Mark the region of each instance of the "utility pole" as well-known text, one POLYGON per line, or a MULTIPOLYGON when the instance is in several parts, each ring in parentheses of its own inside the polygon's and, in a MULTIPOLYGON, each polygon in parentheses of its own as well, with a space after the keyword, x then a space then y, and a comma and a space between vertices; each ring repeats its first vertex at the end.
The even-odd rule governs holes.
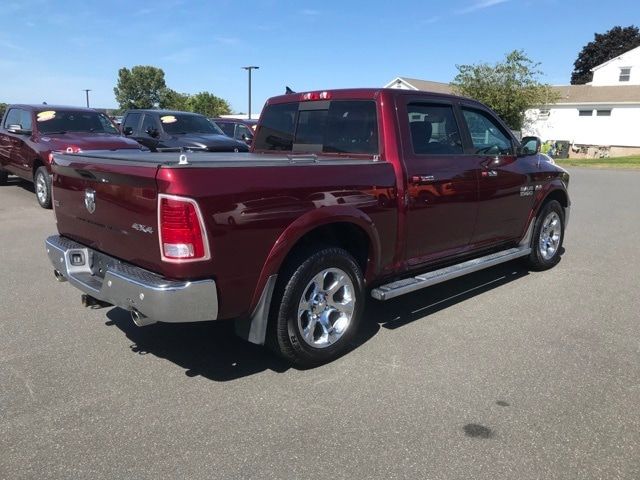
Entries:
POLYGON ((241 68, 244 69, 248 71, 248 118, 251 119, 251 99, 252 79, 252 75, 251 73, 253 69, 258 69, 261 67, 257 66, 246 66, 241 68))
POLYGON ((89 107, 89 91, 90 93, 91 89, 83 89, 86 95, 86 105, 88 109, 89 107))

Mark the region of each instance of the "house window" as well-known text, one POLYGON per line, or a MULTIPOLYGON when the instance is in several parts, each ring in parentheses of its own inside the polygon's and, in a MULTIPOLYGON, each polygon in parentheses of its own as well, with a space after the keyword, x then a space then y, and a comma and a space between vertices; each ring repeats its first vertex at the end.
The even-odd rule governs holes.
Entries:
POLYGON ((593 110, 579 110, 579 116, 583 117, 586 116, 592 116, 593 114, 593 110))
POLYGON ((619 81, 622 82, 629 82, 630 80, 630 75, 631 67, 622 67, 621 69, 620 67, 620 72, 619 81))
POLYGON ((538 120, 544 121, 549 119, 550 114, 550 110, 548 109, 540 109, 538 115, 538 120))
POLYGON ((597 116, 611 116, 611 111, 610 109, 608 110, 597 110, 597 116))

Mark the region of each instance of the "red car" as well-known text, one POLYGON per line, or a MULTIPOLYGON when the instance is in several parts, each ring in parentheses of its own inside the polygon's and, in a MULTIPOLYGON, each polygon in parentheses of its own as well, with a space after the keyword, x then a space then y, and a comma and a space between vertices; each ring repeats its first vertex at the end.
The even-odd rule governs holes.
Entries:
POLYGON ((523 259, 532 269, 545 270, 559 263, 570 208, 568 173, 539 155, 540 139, 530 136, 519 143, 506 125, 487 107, 470 99, 433 93, 390 89, 353 89, 291 94, 269 99, 262 113, 251 153, 130 153, 55 155, 54 186, 58 235, 47 238, 46 248, 56 276, 83 291, 86 305, 115 305, 130 311, 135 323, 235 320, 238 334, 252 342, 266 345, 298 365, 314 365, 334 359, 349 349, 363 314, 367 295, 380 302, 510 260, 523 259))
POLYGON ((0 129, 0 183, 6 182, 9 173, 34 183, 38 202, 44 208, 51 208, 51 152, 76 152, 98 150, 141 149, 138 143, 123 136, 107 116, 92 109, 73 107, 46 105, 9 105, 6 110, 0 129))

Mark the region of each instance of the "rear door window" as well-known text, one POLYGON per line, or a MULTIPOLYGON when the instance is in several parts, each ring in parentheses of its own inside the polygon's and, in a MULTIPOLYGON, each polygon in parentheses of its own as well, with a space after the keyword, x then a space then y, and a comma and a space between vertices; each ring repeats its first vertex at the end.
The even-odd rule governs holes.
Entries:
POLYGON ((437 155, 462 154, 463 150, 460 133, 454 114, 453 107, 449 105, 410 103, 407 108, 413 150, 415 154, 437 155))
POLYGON ((254 142, 256 150, 278 150, 296 152, 305 152, 378 155, 378 127, 375 101, 334 101, 295 102, 268 106, 262 114, 261 125, 254 142))

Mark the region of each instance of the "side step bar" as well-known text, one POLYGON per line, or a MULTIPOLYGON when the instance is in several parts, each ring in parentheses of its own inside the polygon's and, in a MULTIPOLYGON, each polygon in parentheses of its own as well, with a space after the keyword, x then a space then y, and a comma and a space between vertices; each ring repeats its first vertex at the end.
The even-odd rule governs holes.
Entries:
POLYGON ((481 257, 470 260, 465 262, 429 272, 410 278, 400 280, 377 287, 371 291, 372 297, 378 300, 384 301, 421 289, 481 270, 502 263, 531 254, 531 248, 528 246, 520 246, 481 257))

